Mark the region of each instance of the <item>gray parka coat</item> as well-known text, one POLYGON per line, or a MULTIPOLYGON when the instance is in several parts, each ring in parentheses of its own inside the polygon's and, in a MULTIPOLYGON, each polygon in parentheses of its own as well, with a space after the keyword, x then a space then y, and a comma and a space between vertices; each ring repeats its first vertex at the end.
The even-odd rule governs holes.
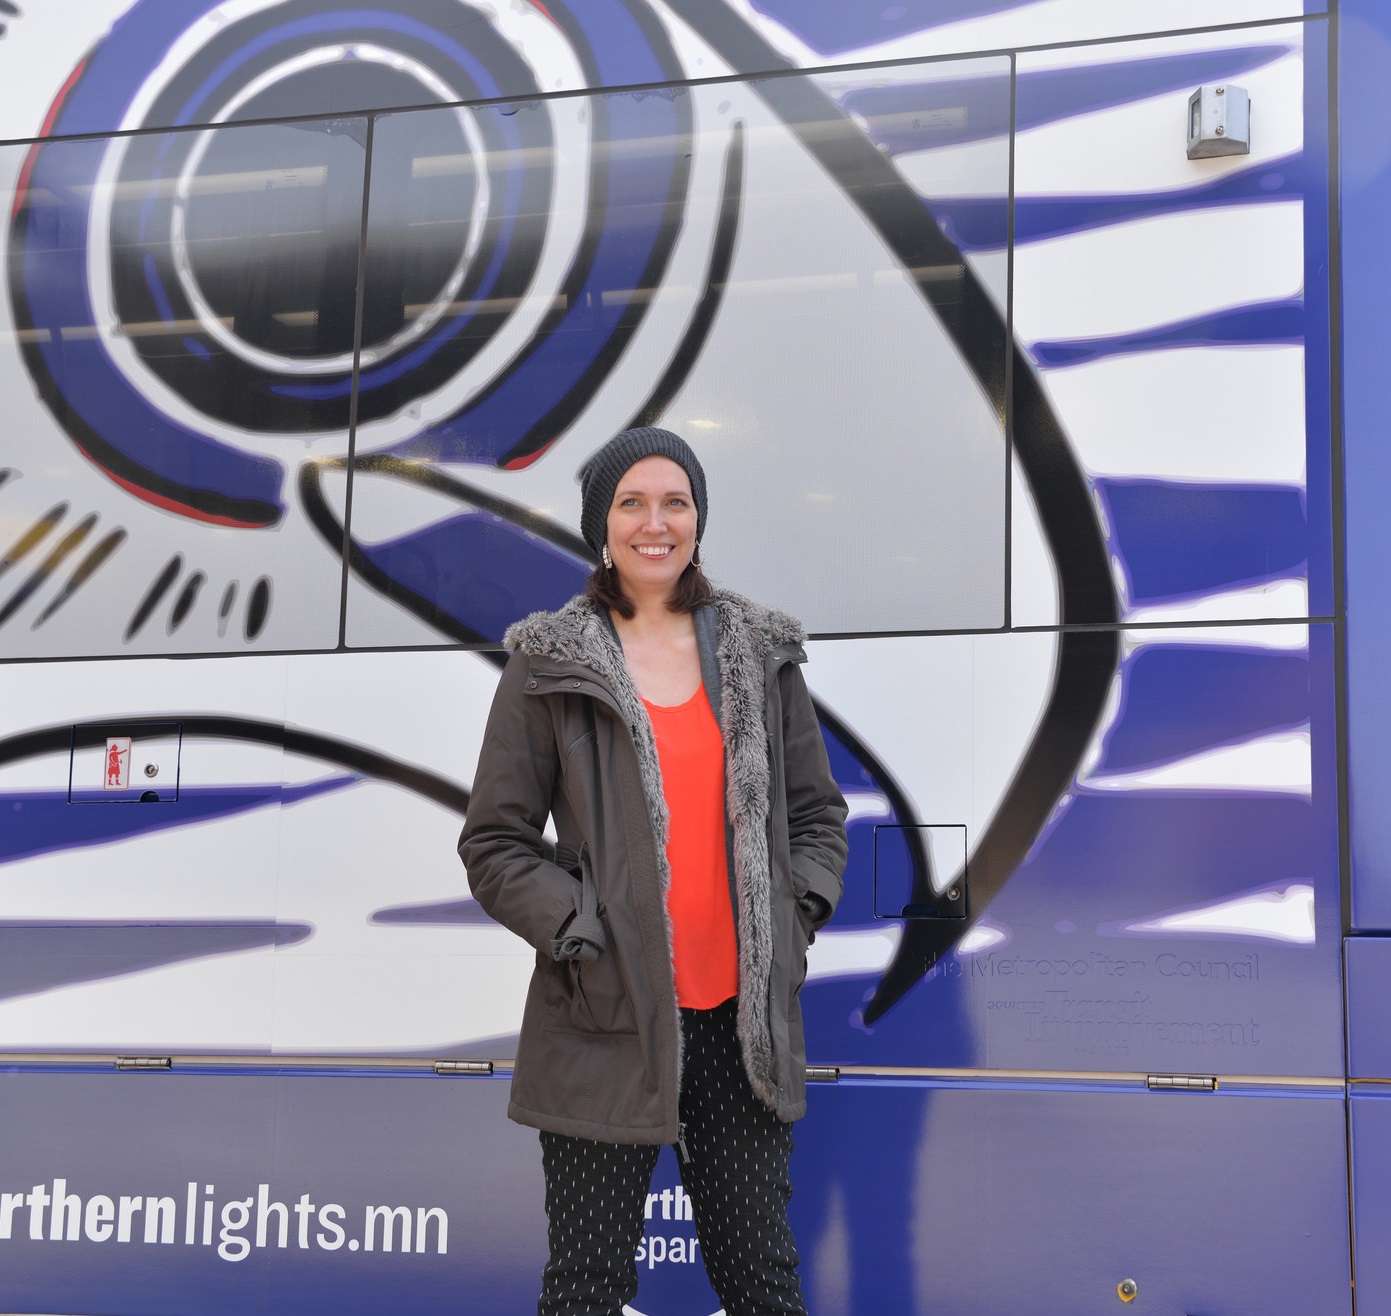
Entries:
MULTIPOLYGON (((606 614, 581 596, 556 613, 536 613, 509 629, 504 643, 514 651, 503 673, 490 714, 459 849, 472 891, 484 910, 537 949, 536 965, 526 1001, 509 1105, 511 1119, 537 1128, 610 1142, 668 1144, 678 1139, 681 1044, 665 897, 667 814, 653 732, 606 614), (577 907, 581 882, 594 882, 608 948, 592 961, 554 958, 555 938, 577 907), (542 837, 548 816, 555 822, 555 846, 542 837)), ((728 836, 739 955, 739 1033, 746 1071, 756 1095, 785 1122, 805 1114, 805 1048, 799 1000, 808 945, 839 899, 846 856, 845 803, 831 775, 818 721, 801 673, 803 631, 794 618, 718 590, 713 604, 695 615, 706 685, 725 743, 728 836)))

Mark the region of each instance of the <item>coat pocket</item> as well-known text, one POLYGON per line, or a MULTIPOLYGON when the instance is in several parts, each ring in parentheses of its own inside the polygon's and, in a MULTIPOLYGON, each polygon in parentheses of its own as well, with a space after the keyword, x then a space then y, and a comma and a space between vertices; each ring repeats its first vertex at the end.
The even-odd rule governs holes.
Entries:
POLYGON ((590 1034, 633 1033, 637 1031, 636 1013, 611 948, 594 960, 584 961, 576 959, 549 962, 542 967, 545 977, 545 1011, 542 1026, 550 1031, 590 1034))

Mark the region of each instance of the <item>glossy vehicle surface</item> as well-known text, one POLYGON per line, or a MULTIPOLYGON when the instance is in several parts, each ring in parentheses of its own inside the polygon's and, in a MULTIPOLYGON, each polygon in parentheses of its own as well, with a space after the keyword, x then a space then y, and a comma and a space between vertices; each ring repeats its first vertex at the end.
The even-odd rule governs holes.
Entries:
MULTIPOLYGON (((15 1311, 519 1311, 532 1302, 544 1244, 537 1144, 502 1113, 531 952, 477 910, 453 851, 508 624, 571 597, 589 569, 574 469, 624 425, 663 424, 689 439, 710 476, 705 565, 715 581, 799 614, 811 635, 807 675, 851 820, 845 900, 811 951, 803 997, 814 1082, 798 1141, 794 1211, 812 1311, 1103 1313, 1134 1283, 1138 1311, 1351 1314, 1391 1302, 1381 1148, 1391 1133, 1391 1040, 1379 1006, 1391 967, 1391 837, 1386 836, 1385 329, 1391 23, 1372 0, 918 1, 885 7, 769 0, 620 0, 492 6, 457 0, 96 0, 80 9, 0 2, 0 193, 5 203, 0 382, 0 1307, 15 1311), (1250 153, 1187 158, 1189 96, 1230 85, 1250 94, 1250 153)), ((713 1316, 674 1160, 661 1159, 640 1258, 639 1316, 713 1316)))

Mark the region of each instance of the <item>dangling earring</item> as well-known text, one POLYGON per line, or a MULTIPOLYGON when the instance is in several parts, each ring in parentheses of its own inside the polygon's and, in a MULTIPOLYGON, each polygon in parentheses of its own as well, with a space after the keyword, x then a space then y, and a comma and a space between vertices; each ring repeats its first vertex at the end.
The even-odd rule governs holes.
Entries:
POLYGON ((613 570, 613 561, 607 543, 605 543, 602 548, 601 557, 604 567, 609 570, 613 570))
POLYGON ((690 564, 698 569, 702 567, 702 562, 699 543, 697 543, 694 550, 690 564))

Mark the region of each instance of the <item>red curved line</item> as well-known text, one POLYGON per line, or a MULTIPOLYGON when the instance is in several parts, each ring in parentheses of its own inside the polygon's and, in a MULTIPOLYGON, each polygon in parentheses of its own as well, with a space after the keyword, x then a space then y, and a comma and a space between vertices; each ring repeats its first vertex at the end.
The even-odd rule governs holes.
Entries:
POLYGON ((530 452, 507 460, 499 464, 501 469, 512 471, 526 469, 553 447, 559 435, 530 452))
POLYGON ((141 500, 160 508, 200 522, 234 528, 259 529, 272 524, 269 520, 253 521, 210 513, 171 497, 161 495, 125 479, 111 471, 84 451, 84 455, 104 474, 123 489, 141 500))
MULTIPOLYGON (((62 86, 50 107, 40 128, 39 137, 47 139, 68 96, 85 69, 90 57, 90 53, 80 60, 62 86)), ((45 142, 39 141, 33 144, 21 170, 12 205, 11 219, 16 217, 26 197, 30 178, 40 149, 45 142)))

